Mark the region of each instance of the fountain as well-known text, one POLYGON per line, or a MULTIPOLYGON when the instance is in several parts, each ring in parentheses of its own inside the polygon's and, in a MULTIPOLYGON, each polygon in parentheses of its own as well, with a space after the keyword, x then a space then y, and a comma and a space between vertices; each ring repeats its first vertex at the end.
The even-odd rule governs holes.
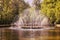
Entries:
MULTIPOLYGON (((40 27, 41 29, 41 27, 45 28, 43 27, 48 27, 50 25, 50 21, 48 17, 44 15, 43 14, 39 9, 36 9, 36 7, 34 3, 32 3, 36 0, 23 0, 26 2, 30 5, 30 8, 26 9, 22 12, 22 15, 19 15, 19 19, 14 23, 12 24, 16 26, 14 27, 21 28, 28 28, 26 27, 31 28, 39 28, 40 27)), ((40 1, 41 1, 42 0, 38 0, 40 1)), ((40 3, 41 3, 42 2, 40 2, 40 3)))
MULTIPOLYGON (((4 38, 5 37, 5 39, 4 40, 6 39, 9 40, 10 39, 10 40, 36 40, 37 39, 37 40, 45 40, 45 39, 48 39, 50 36, 48 37, 49 25, 50 25, 50 21, 49 21, 49 18, 41 13, 41 11, 36 9, 36 6, 34 4, 32 4, 33 3, 33 1, 35 1, 35 0, 31 0, 31 3, 29 2, 30 0, 29 1, 25 1, 29 3, 30 6, 30 8, 24 10, 22 13, 22 15, 19 16, 19 19, 16 22, 12 23, 11 27, 4 29, 4 32, 1 33, 3 33, 6 32, 5 34, 2 34, 2 35, 5 35, 5 36, 2 36, 4 38), (16 36, 16 38, 13 37, 16 36), (9 32, 11 33, 9 34, 9 32), (9 37, 8 39, 7 37, 9 37), (8 33, 6 34, 6 33, 8 33), (9 35, 11 35, 9 36, 9 35), (8 35, 7 35, 8 34, 8 35), (17 36, 16 35, 17 35, 17 36), (5 36, 6 36, 6 37, 5 36), (10 38, 11 37, 11 38, 10 38), (17 38, 18 37, 18 38, 17 38)), ((41 3, 41 2, 40 2, 41 3)), ((16 17, 17 18, 17 17, 16 17)), ((15 20, 15 19, 14 19, 15 20)), ((2 29, 3 30, 3 29, 2 29)), ((54 37, 54 36, 53 36, 54 37)))
MULTIPOLYGON (((22 13, 22 15, 19 16, 19 19, 15 23, 12 24, 15 25, 14 27, 12 26, 8 29, 21 30, 19 32, 20 37, 30 37, 30 40, 35 40, 35 38, 32 37, 35 37, 36 34, 35 33, 37 33, 37 31, 40 31, 40 30, 45 30, 50 28, 48 28, 50 24, 49 18, 47 16, 43 15, 43 13, 39 9, 36 9, 36 7, 35 4, 32 2, 36 0, 25 0, 25 2, 28 2, 29 5, 30 5, 30 8, 24 10, 22 13), (43 28, 41 29, 41 28, 43 28)), ((39 35, 43 35, 42 33, 43 33, 43 32, 40 33, 40 32, 38 32, 39 35)), ((42 3, 40 2, 40 3, 42 3)), ((48 34, 48 33, 47 33, 48 34)), ((45 34, 44 35, 45 35, 45 34)))

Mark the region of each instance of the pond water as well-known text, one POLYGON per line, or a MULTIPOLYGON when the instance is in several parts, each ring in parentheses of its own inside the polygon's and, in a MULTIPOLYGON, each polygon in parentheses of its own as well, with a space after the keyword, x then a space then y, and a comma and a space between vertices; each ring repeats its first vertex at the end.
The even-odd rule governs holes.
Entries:
POLYGON ((15 29, 11 28, 13 29, 5 28, 0 28, 0 40, 60 40, 60 28, 47 29, 17 29, 19 28, 15 29))

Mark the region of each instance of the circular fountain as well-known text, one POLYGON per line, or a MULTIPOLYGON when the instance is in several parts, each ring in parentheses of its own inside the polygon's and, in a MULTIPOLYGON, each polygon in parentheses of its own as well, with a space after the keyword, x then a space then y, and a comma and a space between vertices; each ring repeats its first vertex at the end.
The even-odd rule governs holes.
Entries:
MULTIPOLYGON (((41 36, 39 35, 47 36, 45 35, 49 33, 43 33, 50 29, 49 24, 50 26, 50 21, 48 17, 44 15, 43 14, 38 8, 37 10, 35 4, 32 3, 36 0, 27 0, 28 1, 24 0, 27 2, 28 2, 28 3, 30 6, 30 8, 24 10, 21 15, 20 15, 18 20, 14 23, 12 24, 16 26, 13 27, 12 25, 9 29, 12 29, 20 31, 19 32, 20 37, 27 37, 31 38, 37 36, 41 36), (29 2, 31 1, 31 3, 29 2), (37 34, 36 35, 36 33, 37 33, 37 34)), ((41 3, 41 2, 40 1, 40 3, 41 3)))
MULTIPOLYGON (((21 14, 20 16, 19 14, 19 19, 15 22, 12 24, 16 26, 14 27, 21 28, 42 28, 47 27, 45 28, 49 27, 50 23, 50 22, 49 18, 42 13, 39 9, 37 9, 35 4, 34 3, 35 0, 25 0, 26 3, 27 1, 30 6, 30 8, 25 9, 21 14), (31 1, 31 2, 30 3, 30 1, 31 1)), ((40 1, 41 1, 42 0, 38 0, 40 1)), ((15 18, 14 20, 16 20, 15 18)), ((41 3, 42 2, 40 2, 40 3, 41 3)))

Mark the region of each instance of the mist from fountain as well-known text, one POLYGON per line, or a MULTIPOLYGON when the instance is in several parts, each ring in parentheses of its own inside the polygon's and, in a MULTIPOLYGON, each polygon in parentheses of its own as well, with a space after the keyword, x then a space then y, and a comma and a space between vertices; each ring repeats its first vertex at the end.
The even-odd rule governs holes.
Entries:
MULTIPOLYGON (((40 27, 40 28, 46 28, 49 27, 50 24, 50 21, 48 17, 44 15, 41 11, 36 9, 36 7, 34 3, 35 0, 25 0, 26 3, 28 2, 29 5, 30 5, 30 8, 26 9, 20 15, 17 15, 13 21, 15 21, 17 19, 18 19, 16 22, 12 23, 13 26, 10 27, 12 29, 12 28, 15 28, 15 29, 21 29, 22 27, 30 27, 30 31, 32 28, 39 28, 40 27)), ((41 0, 40 0, 41 1, 41 0)), ((41 3, 41 2, 40 3, 41 3)))

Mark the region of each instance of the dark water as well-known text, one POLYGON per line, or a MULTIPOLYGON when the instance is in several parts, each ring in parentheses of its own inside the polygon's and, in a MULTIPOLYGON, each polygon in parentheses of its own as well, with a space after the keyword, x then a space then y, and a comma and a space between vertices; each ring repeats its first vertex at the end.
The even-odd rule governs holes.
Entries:
POLYGON ((60 28, 48 29, 41 30, 39 29, 40 30, 32 29, 34 30, 29 29, 31 30, 27 29, 28 30, 24 29, 25 30, 19 29, 20 30, 14 29, 4 28, 0 28, 0 40, 60 40, 60 28))

